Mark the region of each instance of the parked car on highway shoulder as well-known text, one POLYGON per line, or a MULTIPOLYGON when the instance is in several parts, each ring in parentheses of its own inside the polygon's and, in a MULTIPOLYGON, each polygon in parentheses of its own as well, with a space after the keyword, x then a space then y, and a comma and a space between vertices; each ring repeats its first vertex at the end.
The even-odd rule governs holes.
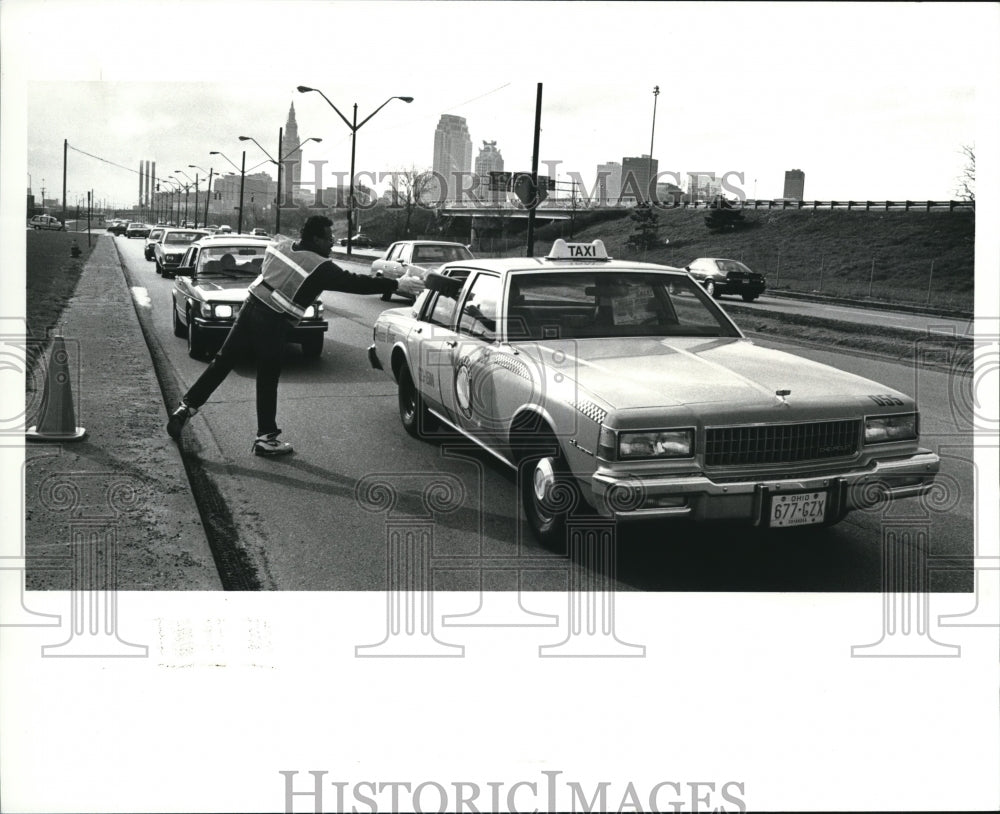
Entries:
POLYGON ((136 222, 129 222, 125 231, 125 237, 128 238, 136 238, 134 237, 144 238, 148 237, 151 227, 147 224, 136 222))
MULTIPOLYGON (((223 341, 249 295, 248 287, 260 275, 268 241, 249 236, 216 236, 197 241, 189 247, 177 272, 171 299, 174 336, 187 338, 188 354, 194 358, 203 357, 223 341)), ((290 333, 289 341, 300 345, 303 355, 313 357, 321 356, 328 324, 323 315, 323 303, 318 299, 306 311, 305 316, 290 333)))
POLYGON ((738 294, 747 302, 757 299, 766 287, 766 280, 764 276, 753 271, 740 261, 721 258, 698 258, 687 265, 686 269, 705 289, 710 295, 717 298, 727 294, 738 294))
POLYGON ((112 222, 106 229, 116 236, 123 236, 130 221, 119 219, 112 222))
POLYGON ((53 230, 64 231, 65 227, 64 223, 54 216, 42 214, 33 216, 29 221, 29 226, 35 230, 53 230))
POLYGON ((618 521, 647 520, 735 521, 774 530, 835 524, 851 511, 928 494, 941 465, 938 455, 920 445, 918 411, 914 399, 885 385, 786 352, 754 345, 707 292, 683 269, 609 258, 601 241, 577 245, 559 239, 547 257, 458 261, 427 275, 426 287, 412 307, 385 309, 376 320, 369 362, 397 382, 399 419, 407 433, 421 439, 442 424, 474 441, 517 471, 525 517, 540 543, 564 548, 567 522, 578 510, 581 524, 593 513, 618 521))
POLYGON ((160 226, 151 228, 146 238, 144 246, 144 256, 147 261, 154 261, 154 247, 162 238, 165 231, 165 227, 160 226))
POLYGON ((251 233, 252 235, 262 237, 269 237, 267 230, 262 228, 254 228, 251 233))
MULTIPOLYGON (((448 262, 473 259, 473 254, 466 245, 454 242, 421 240, 407 240, 396 242, 390 245, 383 257, 373 261, 370 274, 395 279, 408 275, 424 279, 428 272, 435 271, 448 262)), ((382 300, 387 301, 391 300, 392 294, 382 294, 382 300)))
POLYGON ((164 232, 160 240, 153 245, 154 259, 156 266, 156 273, 168 278, 173 276, 189 246, 198 239, 207 236, 206 232, 199 230, 172 228, 167 228, 164 232))

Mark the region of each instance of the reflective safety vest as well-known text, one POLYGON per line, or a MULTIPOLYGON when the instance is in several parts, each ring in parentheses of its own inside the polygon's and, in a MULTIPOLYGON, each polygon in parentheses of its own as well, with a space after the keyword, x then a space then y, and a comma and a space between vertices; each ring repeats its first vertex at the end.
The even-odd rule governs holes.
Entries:
POLYGON ((328 259, 310 251, 293 251, 293 241, 286 240, 267 246, 261 272, 257 279, 249 286, 249 292, 274 311, 285 314, 296 324, 304 317, 305 309, 312 303, 298 303, 295 297, 310 274, 328 259))

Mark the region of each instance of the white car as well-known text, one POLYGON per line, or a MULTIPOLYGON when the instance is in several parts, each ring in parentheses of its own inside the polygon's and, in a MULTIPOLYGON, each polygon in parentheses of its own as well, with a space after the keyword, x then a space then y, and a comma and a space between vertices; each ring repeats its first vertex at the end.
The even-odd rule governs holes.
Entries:
MULTIPOLYGON (((445 263, 461 260, 469 260, 473 258, 473 254, 465 244, 444 241, 407 240, 393 243, 388 249, 383 257, 372 262, 371 273, 375 276, 382 276, 397 280, 406 275, 417 277, 422 280, 426 277, 427 273, 438 269, 445 263)), ((389 301, 393 294, 382 294, 382 300, 389 301)))
POLYGON ((31 218, 28 225, 35 230, 65 230, 65 225, 59 220, 53 216, 47 215, 36 215, 31 218))

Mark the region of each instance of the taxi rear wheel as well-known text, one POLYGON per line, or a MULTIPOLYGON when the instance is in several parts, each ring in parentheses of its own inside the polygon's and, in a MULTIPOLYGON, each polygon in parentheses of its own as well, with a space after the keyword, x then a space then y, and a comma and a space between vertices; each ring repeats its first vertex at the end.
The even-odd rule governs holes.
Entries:
POLYGON ((398 376, 398 402, 400 419, 404 429, 414 438, 425 439, 436 429, 437 422, 427 409, 422 397, 412 378, 411 374, 407 365, 403 364, 398 376))

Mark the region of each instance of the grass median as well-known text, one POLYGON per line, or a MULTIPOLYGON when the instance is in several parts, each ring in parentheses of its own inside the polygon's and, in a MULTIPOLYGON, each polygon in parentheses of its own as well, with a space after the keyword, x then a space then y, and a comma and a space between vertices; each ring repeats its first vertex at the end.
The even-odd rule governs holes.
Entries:
POLYGON ((75 291, 84 267, 99 237, 93 234, 90 247, 85 233, 41 231, 26 232, 25 310, 29 343, 27 364, 29 381, 50 333, 58 327, 63 313, 75 291), (81 250, 78 258, 71 256, 74 243, 81 250))

